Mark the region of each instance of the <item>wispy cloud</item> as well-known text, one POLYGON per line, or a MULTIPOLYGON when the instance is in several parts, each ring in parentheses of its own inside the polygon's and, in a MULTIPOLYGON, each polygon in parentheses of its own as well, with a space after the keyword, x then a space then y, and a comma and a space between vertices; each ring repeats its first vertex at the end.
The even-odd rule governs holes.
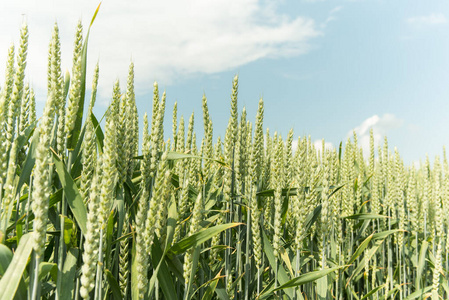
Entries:
POLYGON ((441 13, 433 13, 429 15, 417 16, 408 18, 407 21, 410 25, 411 24, 419 26, 433 25, 442 24, 446 24, 448 21, 445 15, 441 13))
MULTIPOLYGON (((138 0, 131 3, 117 0, 104 1, 91 31, 89 46, 89 62, 88 69, 92 71, 98 58, 100 62, 100 76, 99 89, 109 95, 112 91, 112 85, 117 76, 124 85, 130 60, 135 61, 136 87, 141 92, 148 91, 152 86, 152 81, 157 80, 166 85, 191 75, 201 73, 209 74, 234 69, 242 65, 264 58, 273 58, 300 55, 310 51, 310 41, 321 34, 313 19, 302 16, 291 17, 277 12, 272 5, 269 9, 257 0, 244 0, 237 2, 223 0, 211 1, 206 0, 186 1, 180 0, 154 1, 138 0)), ((75 2, 46 0, 38 2, 26 0, 21 2, 3 1, 0 5, 0 62, 5 61, 8 46, 12 40, 17 41, 23 13, 28 21, 30 33, 28 75, 33 84, 45 90, 47 49, 51 34, 52 27, 55 21, 59 23, 63 57, 62 62, 64 69, 70 69, 74 30, 78 19, 81 17, 86 28, 97 4, 90 0, 84 0, 75 2)), ((0 85, 4 80, 4 70, 0 68, 0 85)))
POLYGON ((333 21, 337 20, 336 14, 337 15, 339 11, 341 11, 343 7, 342 6, 338 6, 334 8, 329 12, 327 19, 320 25, 322 27, 320 28, 325 28, 328 24, 329 23, 333 21))
POLYGON ((370 130, 373 129, 374 143, 376 149, 386 135, 393 130, 401 127, 404 123, 404 121, 392 114, 385 114, 381 117, 377 116, 379 115, 374 115, 364 120, 361 124, 357 126, 352 130, 347 133, 347 138, 352 136, 354 131, 356 132, 359 144, 362 148, 365 155, 369 154, 370 148, 370 130))

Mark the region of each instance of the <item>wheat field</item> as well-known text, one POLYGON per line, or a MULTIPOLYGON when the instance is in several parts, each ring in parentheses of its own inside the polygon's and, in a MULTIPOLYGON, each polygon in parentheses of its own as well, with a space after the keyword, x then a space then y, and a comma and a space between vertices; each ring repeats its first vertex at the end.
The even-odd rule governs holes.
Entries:
POLYGON ((61 70, 61 56, 58 27, 54 27, 48 54, 48 91, 44 112, 36 113, 34 91, 25 78, 28 32, 26 23, 21 29, 19 45, 10 47, 0 97, 0 299, 345 299, 447 299, 449 295, 448 277, 449 257, 449 166, 445 150, 443 157, 427 158, 421 166, 405 165, 398 150, 389 148, 387 138, 376 150, 372 131, 370 153, 363 153, 356 134, 335 149, 316 148, 309 137, 303 136, 296 141, 292 129, 285 138, 263 127, 264 103, 260 99, 254 123, 244 110, 238 112, 238 76, 232 79, 229 122, 225 132, 214 132, 206 96, 202 100, 202 119, 178 117, 176 103, 172 110, 173 132, 164 132, 163 122, 166 117, 166 92, 161 93, 155 82, 150 116, 145 113, 140 125, 134 90, 134 65, 130 63, 127 84, 115 83, 109 107, 101 117, 93 114, 101 67, 97 65, 93 78, 86 78, 87 43, 90 26, 85 36, 80 22, 76 29, 71 72, 64 75, 61 70), (91 81, 92 87, 88 93, 86 87, 91 81))

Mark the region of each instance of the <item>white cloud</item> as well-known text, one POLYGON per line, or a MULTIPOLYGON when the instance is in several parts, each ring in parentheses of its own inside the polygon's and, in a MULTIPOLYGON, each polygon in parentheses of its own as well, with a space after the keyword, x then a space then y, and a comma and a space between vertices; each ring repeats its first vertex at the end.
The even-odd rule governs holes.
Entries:
POLYGON ((352 130, 347 133, 347 138, 352 137, 354 131, 356 132, 359 146, 361 146, 363 150, 364 155, 368 155, 370 148, 370 130, 373 129, 374 142, 375 148, 382 142, 384 138, 389 132, 402 126, 404 122, 403 120, 398 118, 392 114, 385 114, 381 117, 377 116, 379 115, 374 115, 366 119, 359 125, 352 130))
POLYGON ((407 19, 407 22, 414 25, 420 26, 431 25, 440 24, 444 24, 448 22, 448 21, 444 14, 440 13, 433 13, 429 15, 411 17, 407 19))
MULTIPOLYGON (((320 34, 313 19, 300 16, 293 18, 276 12, 275 2, 262 3, 257 0, 244 0, 236 2, 223 0, 211 1, 206 0, 186 1, 181 0, 153 1, 139 0, 130 2, 114 0, 103 2, 91 31, 89 47, 88 81, 92 78, 93 67, 98 58, 100 62, 100 74, 99 91, 111 95, 113 82, 119 77, 123 89, 125 84, 128 66, 131 59, 135 62, 136 90, 141 92, 151 90, 154 79, 165 85, 193 74, 202 73, 210 74, 226 70, 232 70, 242 65, 264 58, 272 58, 304 54, 310 50, 309 41, 320 34)), ((90 0, 75 1, 60 1, 48 0, 38 1, 28 0, 24 1, 1 1, 0 8, 0 66, 5 65, 8 45, 14 40, 17 44, 20 26, 23 18, 27 19, 30 34, 29 43, 28 77, 34 85, 45 91, 47 50, 54 21, 58 22, 61 36, 63 69, 70 69, 73 38, 77 21, 81 18, 85 27, 85 32, 98 3, 90 0)), ((4 83, 4 66, 0 71, 0 84, 4 83)))
MULTIPOLYGON (((321 152, 322 152, 323 146, 323 140, 315 140, 313 143, 316 150, 316 151, 321 152)), ((324 148, 327 150, 333 150, 335 148, 333 144, 330 142, 325 142, 324 144, 324 148)))
MULTIPOLYGON (((323 140, 315 140, 313 143, 314 146, 316 151, 321 152, 323 147, 323 140)), ((332 150, 335 148, 333 144, 330 142, 325 142, 325 149, 328 150, 332 150)), ((298 140, 293 140, 292 143, 292 151, 295 152, 298 148, 298 140)))
POLYGON ((342 6, 338 6, 334 8, 329 12, 327 19, 320 25, 322 27, 320 28, 325 28, 328 24, 329 23, 333 21, 337 20, 336 14, 337 15, 339 11, 341 11, 343 7, 342 6))

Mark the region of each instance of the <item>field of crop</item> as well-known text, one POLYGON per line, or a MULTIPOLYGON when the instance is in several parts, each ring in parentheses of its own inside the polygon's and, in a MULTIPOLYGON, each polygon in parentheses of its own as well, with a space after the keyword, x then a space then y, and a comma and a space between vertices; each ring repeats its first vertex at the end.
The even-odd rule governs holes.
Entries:
POLYGON ((254 123, 246 112, 237 110, 238 76, 232 80, 229 123, 225 133, 214 132, 206 97, 202 99, 202 120, 178 118, 176 103, 173 109, 173 131, 164 133, 163 122, 166 117, 166 93, 160 93, 155 82, 151 118, 145 112, 143 124, 139 124, 134 88, 134 67, 131 62, 126 86, 115 83, 109 107, 102 117, 93 115, 100 67, 95 68, 94 79, 86 79, 87 38, 80 23, 76 29, 71 74, 62 75, 58 26, 54 27, 48 55, 48 96, 42 116, 37 120, 34 93, 25 78, 28 31, 26 24, 21 29, 19 46, 10 48, 0 97, 0 299, 361 299, 446 299, 449 295, 448 277, 449 261, 449 165, 446 157, 427 158, 421 167, 406 166, 397 150, 389 149, 387 140, 376 150, 372 132, 370 153, 363 153, 355 135, 336 149, 316 148, 309 137, 300 137, 294 149, 293 130, 285 138, 263 127, 264 104, 261 98, 254 123), (92 80, 91 94, 86 93, 86 85, 92 80), (143 126, 143 139, 139 140, 139 131, 143 126))

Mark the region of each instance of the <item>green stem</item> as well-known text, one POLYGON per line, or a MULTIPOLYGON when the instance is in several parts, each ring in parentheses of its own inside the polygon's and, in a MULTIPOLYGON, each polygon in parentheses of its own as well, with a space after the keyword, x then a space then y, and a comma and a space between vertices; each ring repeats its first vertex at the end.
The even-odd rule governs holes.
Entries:
POLYGON ((32 277, 30 281, 31 283, 32 281, 32 293, 31 300, 36 300, 40 299, 40 283, 38 278, 39 274, 39 266, 41 258, 36 255, 36 253, 35 252, 33 256, 34 264, 34 272, 32 272, 32 277))
MULTIPOLYGON (((64 236, 65 224, 65 217, 67 213, 67 202, 65 198, 65 193, 63 190, 62 195, 61 203, 60 222, 60 234, 58 252, 58 272, 57 277, 56 298, 58 299, 61 292, 62 277, 62 273, 66 251, 65 246, 64 236)), ((73 155, 72 151, 69 151, 68 159, 67 164, 67 170, 70 175, 73 155)))

